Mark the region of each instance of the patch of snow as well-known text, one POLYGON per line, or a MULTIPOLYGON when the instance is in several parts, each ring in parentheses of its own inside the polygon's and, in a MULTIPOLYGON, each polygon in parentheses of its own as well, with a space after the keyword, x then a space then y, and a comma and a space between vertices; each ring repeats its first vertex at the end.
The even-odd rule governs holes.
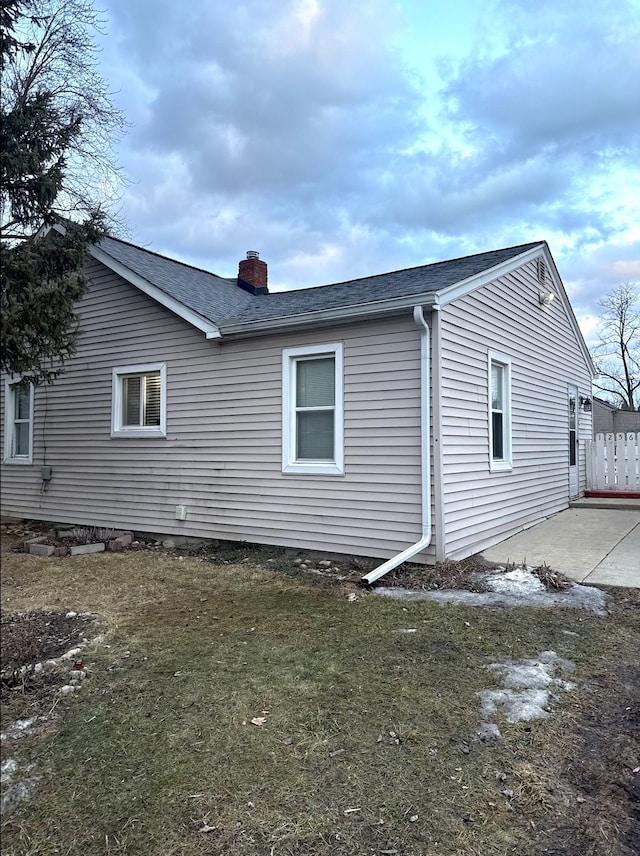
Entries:
POLYGON ((3 794, 0 800, 0 814, 4 814, 11 809, 18 803, 30 798, 32 792, 36 782, 32 779, 27 779, 9 786, 3 794))
POLYGON ((549 694, 546 690, 538 689, 524 689, 519 691, 511 690, 486 690, 478 693, 482 703, 480 710, 483 717, 492 717, 497 713, 500 706, 505 712, 507 721, 513 723, 548 717, 550 713, 545 708, 549 700, 549 694))
POLYGON ((19 737, 33 728, 33 726, 36 721, 36 716, 24 719, 20 719, 10 723, 6 729, 0 733, 0 740, 5 740, 11 738, 19 737))
POLYGON ((545 651, 540 654, 538 658, 503 664, 495 663, 488 666, 489 669, 501 675, 505 687, 513 689, 524 688, 547 689, 550 685, 563 683, 554 677, 556 670, 573 671, 575 667, 573 663, 557 656, 554 651, 545 651))
POLYGON ((484 583, 492 592, 507 593, 517 595, 527 595, 539 593, 545 591, 544 585, 536 575, 532 574, 530 568, 521 566, 509 572, 487 575, 483 575, 484 583))
POLYGON ((409 590, 398 587, 375 587, 372 593, 402 600, 428 600, 445 604, 449 603, 470 606, 485 606, 502 608, 521 607, 570 607, 588 610, 602 616, 607 615, 606 604, 609 596, 599 589, 574 583, 565 591, 547 591, 542 583, 528 567, 521 567, 503 574, 490 573, 479 575, 492 590, 483 592, 473 592, 466 590, 409 590))
POLYGON ((2 762, 0 769, 0 778, 3 783, 9 783, 17 769, 17 763, 14 758, 9 758, 2 762))
POLYGON ((526 663, 521 664, 492 664, 487 668, 502 674, 503 682, 506 687, 514 689, 519 688, 525 688, 546 689, 551 683, 553 679, 544 668, 540 668, 538 664, 526 663))
MULTIPOLYGON (((1 763, 1 779, 2 783, 5 787, 0 802, 0 814, 4 814, 17 803, 30 797, 35 784, 34 779, 26 779, 13 783, 13 780, 18 770, 18 764, 14 759, 10 758, 1 763)), ((30 764, 25 769, 26 773, 34 766, 30 764)))
MULTIPOLYGON (((571 672, 576 667, 572 662, 562 658, 552 651, 544 651, 537 658, 503 663, 488 664, 488 669, 500 675, 504 688, 496 690, 485 690, 478 693, 481 703, 480 714, 486 718, 494 717, 500 709, 504 714, 508 722, 528 721, 550 716, 549 706, 556 698, 551 691, 559 689, 566 691, 573 689, 575 685, 556 676, 558 672, 571 672)), ((490 724, 484 722, 481 727, 490 724)))
POLYGON ((54 716, 40 716, 38 717, 32 717, 24 719, 20 719, 10 723, 0 734, 0 740, 3 741, 10 739, 16 739, 31 734, 44 724, 49 723, 56 720, 54 716))
POLYGON ((23 731, 31 728, 36 720, 36 717, 29 717, 31 718, 20 719, 13 722, 10 726, 11 729, 19 731, 23 731))

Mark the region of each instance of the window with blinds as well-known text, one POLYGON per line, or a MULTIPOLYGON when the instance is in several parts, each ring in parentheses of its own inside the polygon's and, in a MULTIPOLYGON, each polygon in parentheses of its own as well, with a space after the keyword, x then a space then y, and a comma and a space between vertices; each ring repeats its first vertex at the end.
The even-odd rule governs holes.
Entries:
POLYGON ((113 399, 112 436, 165 436, 166 419, 165 408, 165 385, 166 371, 164 363, 154 365, 121 367, 113 370, 113 399))
POLYGON ((123 377, 123 426, 159 426, 161 415, 161 383, 160 372, 155 372, 147 375, 123 377))
POLYGON ((334 475, 343 473, 342 382, 342 344, 321 346, 306 346, 283 350, 283 472, 291 472, 334 475))

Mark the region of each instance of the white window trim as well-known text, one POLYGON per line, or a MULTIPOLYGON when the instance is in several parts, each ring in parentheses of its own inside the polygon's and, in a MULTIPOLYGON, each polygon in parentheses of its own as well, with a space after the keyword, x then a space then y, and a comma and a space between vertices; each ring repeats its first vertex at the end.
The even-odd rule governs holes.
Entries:
POLYGON ((282 472, 290 474, 329 475, 344 475, 343 386, 343 343, 333 343, 283 349, 283 363, 282 386, 283 397, 282 416, 282 472), (298 358, 313 357, 333 357, 335 361, 334 454, 334 461, 296 461, 295 456, 296 445, 295 365, 298 358))
POLYGON ((488 351, 488 416, 489 438, 489 450, 490 472, 497 472, 509 471, 513 468, 512 457, 512 418, 511 395, 511 358, 496 351, 488 351), (503 415, 503 442, 504 458, 500 460, 493 460, 493 429, 491 383, 491 368, 494 363, 500 365, 504 370, 504 379, 503 400, 504 404, 503 415))
POLYGON ((150 438, 166 438, 166 363, 151 363, 136 365, 115 367, 112 371, 112 409, 111 438, 133 437, 150 438), (160 371, 160 426, 122 426, 123 408, 123 390, 122 377, 129 375, 142 375, 160 371))
POLYGON ((34 393, 34 385, 29 383, 30 397, 29 442, 29 454, 18 456, 13 454, 14 428, 14 421, 15 413, 13 387, 17 386, 21 381, 20 375, 5 379, 5 438, 3 463, 17 465, 31 465, 33 461, 34 393))

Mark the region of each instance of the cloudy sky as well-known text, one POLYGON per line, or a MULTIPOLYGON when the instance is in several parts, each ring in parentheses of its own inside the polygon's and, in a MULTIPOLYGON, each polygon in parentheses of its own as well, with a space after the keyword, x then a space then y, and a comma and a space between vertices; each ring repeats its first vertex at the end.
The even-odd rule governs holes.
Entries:
POLYGON ((587 336, 597 314, 596 297, 621 282, 640 278, 640 0, 351 0, 106 0, 107 35, 102 40, 101 71, 131 126, 117 153, 129 182, 120 205, 129 240, 228 277, 237 274, 237 261, 253 248, 267 261, 272 291, 338 281, 546 238, 587 336))

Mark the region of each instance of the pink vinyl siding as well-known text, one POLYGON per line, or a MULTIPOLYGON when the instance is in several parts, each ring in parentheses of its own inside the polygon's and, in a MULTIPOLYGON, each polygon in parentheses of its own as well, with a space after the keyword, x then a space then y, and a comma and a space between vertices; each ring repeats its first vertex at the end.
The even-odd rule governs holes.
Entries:
POLYGON ((233 341, 206 340, 203 335, 95 261, 92 265, 93 287, 80 304, 83 334, 77 354, 55 385, 35 390, 33 467, 3 466, 3 512, 22 517, 271 544, 387 558, 420 538, 419 375, 419 336, 411 317, 233 341), (344 477, 282 474, 282 348, 338 341, 344 347, 344 477), (166 438, 110 437, 112 368, 147 363, 166 363, 167 405, 166 438), (46 492, 41 492, 40 468, 45 457, 54 474, 46 492), (175 505, 187 505, 187 521, 175 520, 175 505))
MULTIPOLYGON (((569 505, 567 386, 576 385, 581 395, 591 395, 591 375, 559 293, 550 305, 541 308, 534 261, 442 308, 442 412, 443 496, 447 555, 458 558, 480 550, 569 505), (511 365, 512 469, 490 472, 488 429, 488 354, 493 350, 507 356, 511 365)), ((579 456, 580 492, 584 491, 584 441, 591 436, 591 414, 579 411, 579 456)))

